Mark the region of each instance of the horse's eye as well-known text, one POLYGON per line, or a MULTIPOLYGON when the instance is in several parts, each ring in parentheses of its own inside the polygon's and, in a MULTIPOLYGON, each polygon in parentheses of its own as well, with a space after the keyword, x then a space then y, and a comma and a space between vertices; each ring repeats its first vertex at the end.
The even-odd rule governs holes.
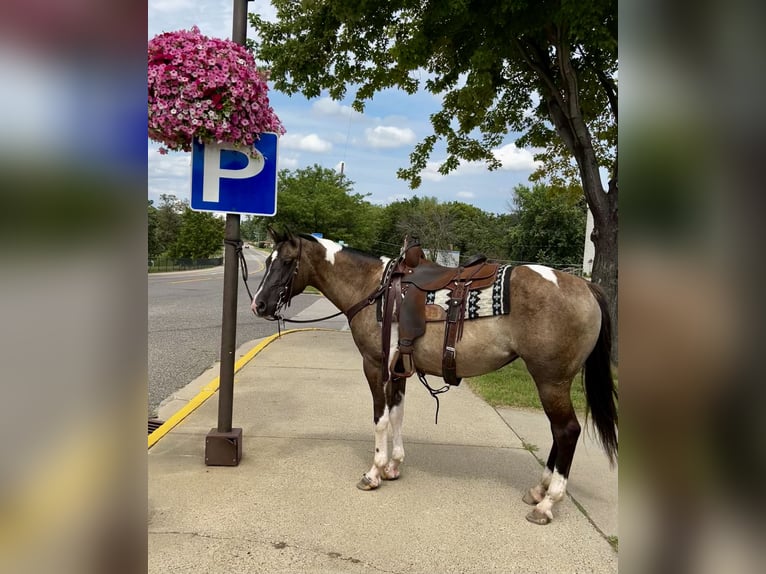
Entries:
POLYGON ((283 266, 287 267, 288 266, 292 263, 290 260, 284 259, 282 260, 281 261, 283 266))

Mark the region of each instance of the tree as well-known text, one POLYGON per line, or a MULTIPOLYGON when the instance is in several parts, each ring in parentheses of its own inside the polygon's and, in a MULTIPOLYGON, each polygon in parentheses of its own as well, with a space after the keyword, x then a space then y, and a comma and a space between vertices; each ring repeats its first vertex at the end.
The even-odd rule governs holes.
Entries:
POLYGON ((165 194, 160 195, 160 205, 156 212, 156 231, 155 236, 157 244, 158 253, 164 253, 176 242, 181 225, 181 215, 187 206, 184 202, 180 200, 174 195, 165 194))
POLYGON ((428 256, 434 255, 429 251, 440 250, 460 250, 463 260, 477 253, 482 253, 493 259, 509 259, 509 229, 516 219, 515 215, 496 215, 485 212, 474 206, 460 202, 439 203, 435 197, 414 197, 409 199, 393 202, 382 209, 379 239, 380 251, 390 256, 398 255, 405 234, 413 234, 419 236, 428 256))
POLYGON ((452 236, 453 249, 460 251, 463 259, 478 253, 481 253, 492 259, 507 260, 510 256, 510 236, 509 231, 515 222, 517 216, 512 214, 497 215, 485 212, 474 206, 461 202, 450 202, 446 204, 449 211, 451 236, 452 236))
POLYGON ((438 170, 445 175, 464 161, 485 160, 490 170, 501 164, 493 152, 510 130, 523 134, 518 144, 543 146, 549 176, 572 158, 594 220, 593 240, 596 248, 592 278, 606 290, 615 324, 617 319, 617 265, 618 197, 616 139, 617 116, 617 0, 492 0, 439 1, 413 0, 362 2, 355 0, 319 0, 309 3, 290 0, 273 0, 279 20, 267 23, 253 13, 249 16, 260 37, 256 47, 258 56, 270 66, 275 89, 291 94, 299 91, 308 97, 318 97, 325 89, 333 99, 342 99, 350 86, 355 90, 353 108, 362 112, 365 102, 382 90, 397 87, 413 94, 421 87, 442 97, 443 108, 431 116, 433 133, 416 145, 410 157, 411 166, 398 172, 416 188, 437 140, 445 139, 448 156, 438 170), (600 181, 600 166, 611 172, 608 194, 600 181))
POLYGON ((224 236, 225 221, 217 217, 212 213, 195 211, 187 206, 181 216, 181 222, 178 237, 169 250, 169 255, 174 258, 204 259, 210 257, 221 249, 224 236))
POLYGON ((551 265, 565 265, 578 266, 582 264, 586 218, 586 212, 582 193, 579 187, 572 186, 566 187, 536 184, 531 188, 520 185, 514 189, 516 209, 518 220, 511 233, 511 258, 516 261, 533 262, 551 265))
POLYGON ((266 223, 262 220, 265 218, 250 216, 245 216, 241 222, 240 227, 241 236, 243 240, 252 241, 258 241, 265 240, 267 236, 266 231, 266 223))
POLYGON ((366 250, 371 248, 377 236, 376 215, 378 209, 365 200, 366 195, 353 192, 353 182, 333 170, 316 165, 294 171, 281 170, 278 176, 278 204, 277 214, 269 219, 269 223, 286 226, 295 231, 311 233, 321 233, 326 237, 336 240, 341 240, 356 248, 366 250))
POLYGON ((164 250, 158 238, 158 211, 156 207, 154 207, 152 200, 148 200, 148 215, 147 220, 148 226, 148 255, 149 259, 159 256, 164 250))

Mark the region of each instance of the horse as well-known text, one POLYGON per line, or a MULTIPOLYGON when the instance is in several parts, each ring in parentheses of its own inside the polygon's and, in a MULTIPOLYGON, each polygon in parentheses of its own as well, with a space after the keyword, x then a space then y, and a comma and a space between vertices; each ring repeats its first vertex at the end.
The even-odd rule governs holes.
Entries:
MULTIPOLYGON (((575 376, 584 370, 584 390, 591 420, 604 451, 613 467, 617 454, 617 392, 611 373, 611 321, 603 289, 585 279, 540 265, 513 266, 510 277, 510 314, 465 320, 456 348, 458 377, 472 377, 495 371, 521 357, 536 385, 544 411, 550 421, 553 443, 539 482, 524 493, 522 501, 533 506, 526 518, 535 524, 546 525, 553 519, 553 506, 563 499, 578 437, 582 431, 570 399, 570 387, 575 376)), ((275 321, 284 307, 309 285, 315 287, 343 312, 355 309, 349 323, 353 340, 363 359, 363 370, 372 395, 375 451, 372 465, 356 486, 363 491, 379 488, 381 481, 398 479, 405 456, 402 434, 406 378, 380 368, 383 361, 390 361, 397 344, 395 327, 391 331, 390 356, 385 357, 381 343, 382 328, 374 305, 389 258, 370 255, 323 238, 268 229, 275 244, 251 306, 257 316, 275 321), (392 451, 389 457, 388 431, 392 435, 392 451)), ((445 323, 428 322, 425 334, 414 341, 413 360, 420 372, 441 377, 445 323)))

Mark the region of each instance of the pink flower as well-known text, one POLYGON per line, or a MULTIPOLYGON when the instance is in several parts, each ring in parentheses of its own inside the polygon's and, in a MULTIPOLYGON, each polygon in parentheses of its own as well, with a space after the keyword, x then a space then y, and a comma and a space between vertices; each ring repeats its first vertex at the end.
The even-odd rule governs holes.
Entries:
POLYGON ((194 137, 207 142, 222 141, 249 146, 263 131, 275 131, 280 134, 284 133, 284 128, 268 102, 268 87, 265 82, 267 75, 258 72, 253 55, 242 46, 228 40, 205 38, 195 25, 192 29, 160 34, 150 41, 148 47, 148 133, 150 138, 163 144, 161 150, 174 150, 189 151, 194 137))

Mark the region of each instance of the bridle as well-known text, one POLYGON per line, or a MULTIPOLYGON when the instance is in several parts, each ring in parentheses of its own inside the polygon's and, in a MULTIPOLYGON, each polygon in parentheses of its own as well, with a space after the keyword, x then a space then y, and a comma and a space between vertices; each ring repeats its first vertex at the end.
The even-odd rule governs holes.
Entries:
MULTIPOLYGON (((285 321, 284 317, 281 316, 280 311, 290 306, 294 280, 298 273, 300 268, 300 262, 302 255, 302 241, 298 238, 298 256, 293 262, 286 281, 279 287, 278 297, 275 311, 272 317, 266 317, 267 320, 280 320, 285 321)), ((264 275, 263 282, 266 278, 266 275, 264 275)))
MULTIPOLYGON (((300 269, 300 262, 302 258, 302 240, 298 237, 298 256, 293 263, 287 279, 279 288, 278 296, 275 311, 271 317, 263 317, 267 320, 278 321, 278 327, 280 323, 311 323, 318 322, 333 318, 343 314, 343 310, 338 312, 324 317, 313 319, 301 320, 285 318, 280 312, 290 306, 294 280, 300 269)), ((262 281, 265 281, 266 277, 265 275, 262 281)))

